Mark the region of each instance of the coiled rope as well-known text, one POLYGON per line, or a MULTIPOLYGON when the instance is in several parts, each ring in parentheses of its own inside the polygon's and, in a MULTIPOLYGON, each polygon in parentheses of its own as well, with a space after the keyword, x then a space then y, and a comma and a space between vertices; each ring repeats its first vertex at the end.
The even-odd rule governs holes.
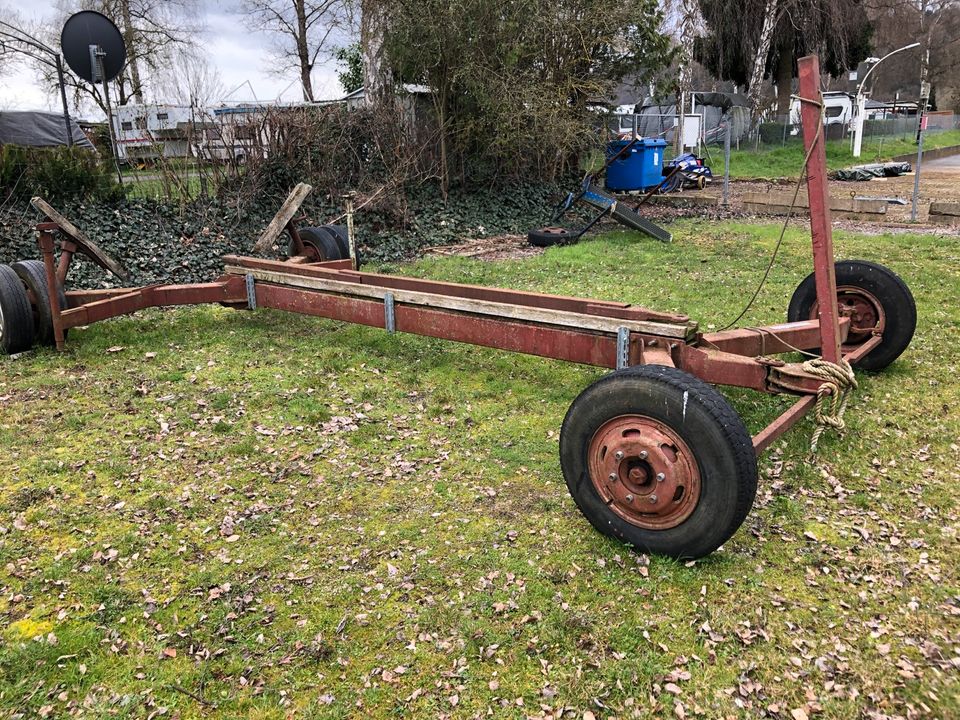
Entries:
POLYGON ((804 361, 802 367, 804 371, 825 381, 818 388, 814 419, 816 426, 811 439, 810 456, 815 456, 820 436, 829 426, 841 433, 845 428, 844 416, 851 391, 858 387, 854 372, 849 362, 841 358, 837 364, 821 358, 804 361))

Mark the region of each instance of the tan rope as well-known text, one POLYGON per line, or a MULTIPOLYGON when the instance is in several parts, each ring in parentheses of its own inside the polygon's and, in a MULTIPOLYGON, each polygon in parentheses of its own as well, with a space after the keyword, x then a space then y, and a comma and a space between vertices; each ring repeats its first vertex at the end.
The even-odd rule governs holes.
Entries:
POLYGON ((841 358, 837 364, 821 358, 817 358, 803 362, 803 371, 825 380, 818 389, 815 410, 815 429, 811 439, 810 456, 816 455, 819 438, 829 426, 841 432, 845 429, 844 414, 846 410, 850 392, 858 387, 853 370, 849 362, 841 358))

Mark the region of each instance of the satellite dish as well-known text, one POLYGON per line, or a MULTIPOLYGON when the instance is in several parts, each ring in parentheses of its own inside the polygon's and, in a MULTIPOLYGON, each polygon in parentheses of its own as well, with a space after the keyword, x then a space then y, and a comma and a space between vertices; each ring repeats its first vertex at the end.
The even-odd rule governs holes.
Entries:
POLYGON ((61 46, 63 55, 69 67, 80 77, 90 82, 95 83, 113 80, 122 71, 126 57, 126 50, 121 32, 109 18, 95 11, 81 11, 71 16, 64 25, 61 35, 61 46))

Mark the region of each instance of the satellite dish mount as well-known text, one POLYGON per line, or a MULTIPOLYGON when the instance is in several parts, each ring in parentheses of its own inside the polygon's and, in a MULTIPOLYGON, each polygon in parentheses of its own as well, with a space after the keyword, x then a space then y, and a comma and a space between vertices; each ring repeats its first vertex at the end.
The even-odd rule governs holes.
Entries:
POLYGON ((117 146, 111 108, 108 83, 119 75, 125 65, 126 49, 122 35, 116 25, 108 17, 93 11, 81 11, 68 18, 61 33, 61 48, 68 66, 80 77, 95 85, 101 83, 111 140, 111 147, 119 179, 122 184, 118 159, 117 146))

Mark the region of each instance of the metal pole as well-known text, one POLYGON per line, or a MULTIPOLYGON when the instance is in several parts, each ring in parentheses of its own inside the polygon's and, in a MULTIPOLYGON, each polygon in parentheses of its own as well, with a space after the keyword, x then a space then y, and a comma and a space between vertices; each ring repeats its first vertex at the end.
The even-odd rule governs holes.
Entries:
POLYGON ((840 352, 837 292, 831 221, 826 170, 825 148, 821 110, 823 100, 820 89, 819 59, 815 54, 798 59, 801 107, 804 144, 810 154, 806 168, 813 252, 814 269, 820 328, 821 352, 824 359, 836 364, 841 356, 840 352))
POLYGON ((855 135, 854 139, 853 152, 853 157, 860 157, 863 127, 863 117, 865 110, 865 99, 864 89, 866 85, 866 81, 870 75, 883 61, 896 54, 919 46, 920 42, 916 42, 897 49, 884 56, 877 61, 869 68, 858 86, 857 97, 858 114, 854 124, 854 131, 855 135))
POLYGON ((918 207, 920 180, 923 149, 923 140, 926 123, 925 110, 927 101, 927 97, 921 97, 919 110, 920 116, 918 126, 918 150, 916 164, 914 171, 915 175, 910 218, 911 222, 916 222, 918 218, 918 207))
POLYGON ((725 207, 729 207, 730 160, 731 150, 731 140, 730 135, 731 131, 729 114, 725 112, 724 117, 724 169, 723 192, 722 202, 725 207))
POLYGON ((55 65, 58 76, 58 80, 62 103, 66 134, 67 146, 72 147, 73 145, 72 128, 70 118, 65 88, 64 76, 61 58, 58 53, 55 57, 55 65))
POLYGON ((112 115, 109 95, 108 82, 105 76, 103 60, 105 53, 97 46, 96 54, 99 76, 102 82, 111 145, 111 149, 119 184, 123 186, 123 179, 119 164, 118 151, 112 120, 112 115))
POLYGON ((854 122, 853 149, 852 153, 854 158, 860 158, 862 147, 862 138, 864 126, 865 114, 865 106, 866 98, 862 91, 862 83, 856 99, 856 116, 854 122))

